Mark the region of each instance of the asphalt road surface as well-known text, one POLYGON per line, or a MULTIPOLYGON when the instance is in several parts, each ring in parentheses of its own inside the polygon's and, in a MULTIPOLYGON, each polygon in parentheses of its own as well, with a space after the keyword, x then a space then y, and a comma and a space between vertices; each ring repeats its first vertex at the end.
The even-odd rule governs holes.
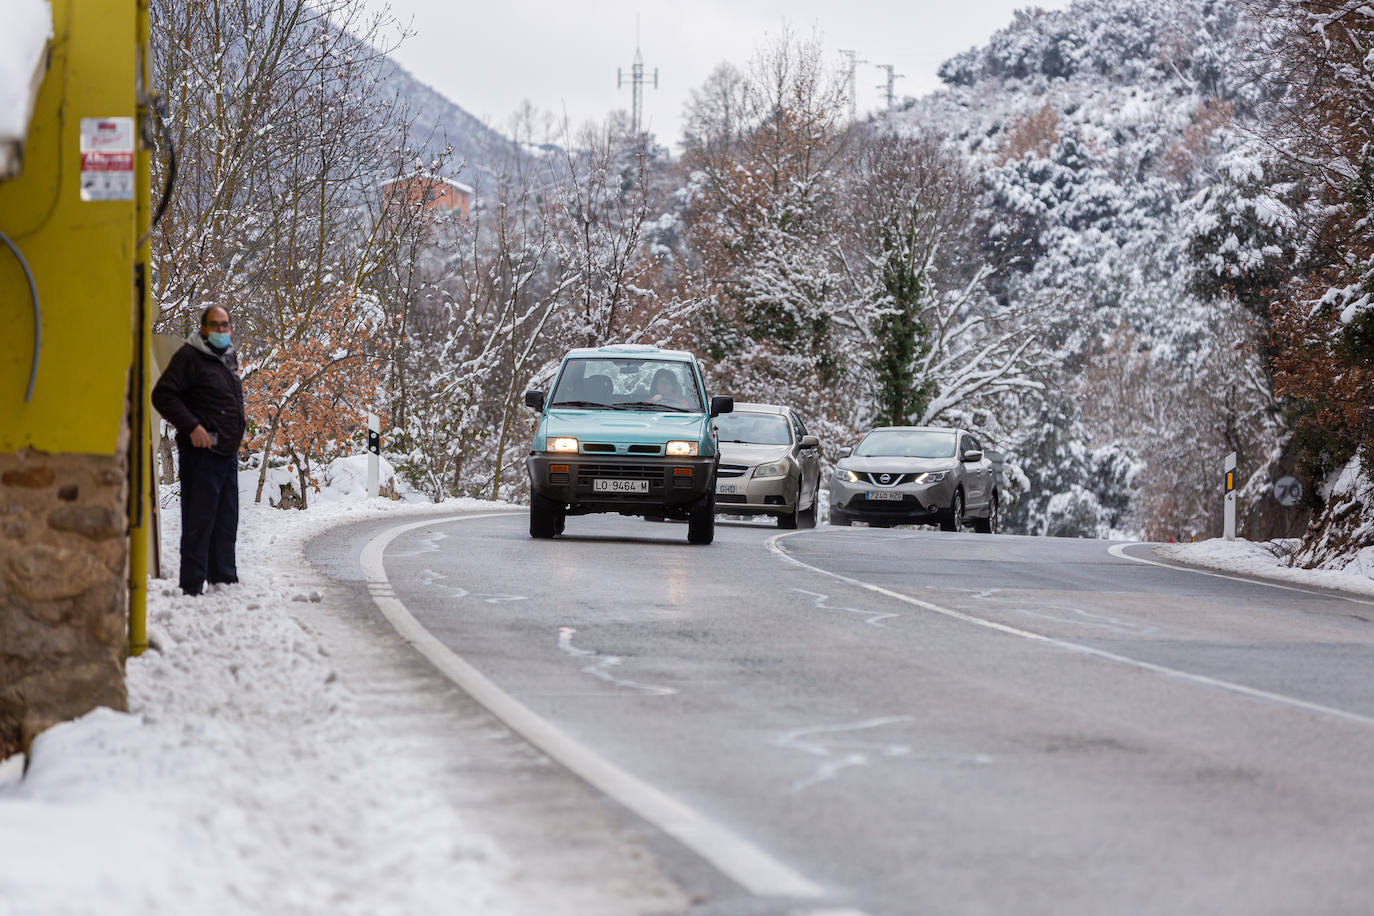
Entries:
POLYGON ((683 525, 605 516, 572 518, 558 540, 532 541, 523 512, 452 520, 394 521, 346 530, 315 542, 312 559, 364 567, 375 605, 455 679, 639 823, 666 871, 696 900, 692 914, 1335 914, 1374 913, 1374 603, 1138 562, 1147 546, 1110 549, 1106 542, 855 527, 783 533, 766 523, 719 523, 714 546, 688 546, 683 525))

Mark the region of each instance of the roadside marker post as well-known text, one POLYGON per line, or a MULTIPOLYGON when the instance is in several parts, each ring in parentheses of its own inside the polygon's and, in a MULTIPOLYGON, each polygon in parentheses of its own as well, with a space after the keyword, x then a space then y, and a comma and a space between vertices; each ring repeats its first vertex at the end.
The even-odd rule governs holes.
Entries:
POLYGON ((1224 528, 1223 535, 1224 539, 1229 541, 1235 539, 1236 531, 1236 504, 1235 481, 1237 462, 1237 452, 1231 452, 1226 456, 1225 466, 1224 528))
POLYGON ((367 416, 368 441, 367 448, 368 454, 367 495, 370 499, 379 496, 379 470, 380 436, 379 419, 377 415, 369 412, 367 416))

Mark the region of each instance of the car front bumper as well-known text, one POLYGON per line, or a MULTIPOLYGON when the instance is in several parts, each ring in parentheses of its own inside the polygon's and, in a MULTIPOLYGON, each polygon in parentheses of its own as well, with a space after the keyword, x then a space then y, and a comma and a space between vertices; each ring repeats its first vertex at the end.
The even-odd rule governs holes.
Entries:
POLYGON ((556 455, 536 454, 527 458, 526 467, 532 492, 544 498, 563 505, 569 514, 612 512, 633 515, 656 514, 663 510, 684 509, 712 491, 716 457, 634 457, 618 455, 556 455), (614 487, 641 481, 638 492, 597 489, 597 481, 611 481, 614 487))
POLYGON ((750 468, 744 474, 734 477, 718 477, 716 484, 716 513, 735 515, 787 515, 795 511, 798 492, 798 471, 794 468, 784 476, 755 479, 752 475, 754 469, 750 468))
POLYGON ((830 485, 830 507, 833 514, 837 510, 856 520, 895 524, 932 524, 941 520, 948 512, 953 502, 955 483, 951 480, 922 484, 909 484, 885 487, 863 482, 851 482, 832 477, 830 485), (886 494, 888 499, 874 494, 886 494))

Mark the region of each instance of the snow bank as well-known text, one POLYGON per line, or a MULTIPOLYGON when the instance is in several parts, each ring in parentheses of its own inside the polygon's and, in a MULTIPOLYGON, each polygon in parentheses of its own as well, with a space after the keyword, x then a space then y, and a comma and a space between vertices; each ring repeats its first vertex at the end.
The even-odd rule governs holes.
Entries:
POLYGON ((26 132, 31 114, 33 101, 41 75, 40 65, 52 32, 51 12, 47 0, 8 0, 4 14, 4 28, 0 28, 0 145, 23 136, 26 132))
MULTIPOLYGON (((240 585, 213 588, 199 599, 184 598, 175 585, 179 520, 174 495, 164 515, 164 573, 172 578, 150 582, 148 620, 152 649, 128 662, 129 714, 100 709, 39 735, 24 779, 0 778, 0 916, 87 914, 275 913, 398 914, 457 912, 502 914, 519 911, 509 896, 509 865, 494 844, 467 824, 437 787, 454 781, 443 748, 417 747, 414 736, 390 734, 365 714, 314 637, 296 619, 302 607, 329 613, 330 591, 303 559, 302 544, 331 526, 394 514, 496 507, 476 500, 454 500, 429 508, 399 501, 325 498, 305 512, 252 504, 256 472, 241 474, 240 585)), ((351 489, 353 461, 338 468, 351 489)))
POLYGON ((1253 542, 1240 538, 1233 541, 1215 539, 1191 543, 1163 544, 1155 546, 1156 553, 1165 558, 1213 570, 1246 574, 1279 581, 1292 585, 1334 589, 1374 596, 1374 548, 1365 548, 1350 557, 1342 569, 1304 569, 1287 566, 1287 559, 1298 543, 1296 539, 1267 542, 1253 542))

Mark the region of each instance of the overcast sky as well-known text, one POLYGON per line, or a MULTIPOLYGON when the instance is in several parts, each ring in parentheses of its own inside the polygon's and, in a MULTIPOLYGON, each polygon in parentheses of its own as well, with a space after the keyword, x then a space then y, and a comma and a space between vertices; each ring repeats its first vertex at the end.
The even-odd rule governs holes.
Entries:
POLYGON ((658 68, 658 89, 645 85, 644 113, 646 124, 665 145, 675 146, 679 139, 681 111, 689 95, 722 60, 744 65, 759 47, 786 27, 803 37, 818 30, 828 60, 839 66, 841 49, 853 49, 863 61, 856 74, 857 101, 860 112, 883 105, 885 73, 875 65, 893 64, 901 78, 896 81, 896 94, 919 96, 939 87, 936 71, 942 60, 980 43, 1011 21, 1015 9, 1031 6, 1065 8, 1070 0, 888 0, 681 0, 677 2, 614 0, 578 3, 561 0, 512 0, 463 3, 452 0, 368 0, 378 8, 384 4, 414 31, 394 56, 412 73, 488 124, 505 132, 511 115, 524 99, 561 118, 565 112, 574 126, 631 106, 630 87, 617 88, 617 67, 628 77, 636 46, 636 16, 639 23, 638 40, 648 75, 658 68))

